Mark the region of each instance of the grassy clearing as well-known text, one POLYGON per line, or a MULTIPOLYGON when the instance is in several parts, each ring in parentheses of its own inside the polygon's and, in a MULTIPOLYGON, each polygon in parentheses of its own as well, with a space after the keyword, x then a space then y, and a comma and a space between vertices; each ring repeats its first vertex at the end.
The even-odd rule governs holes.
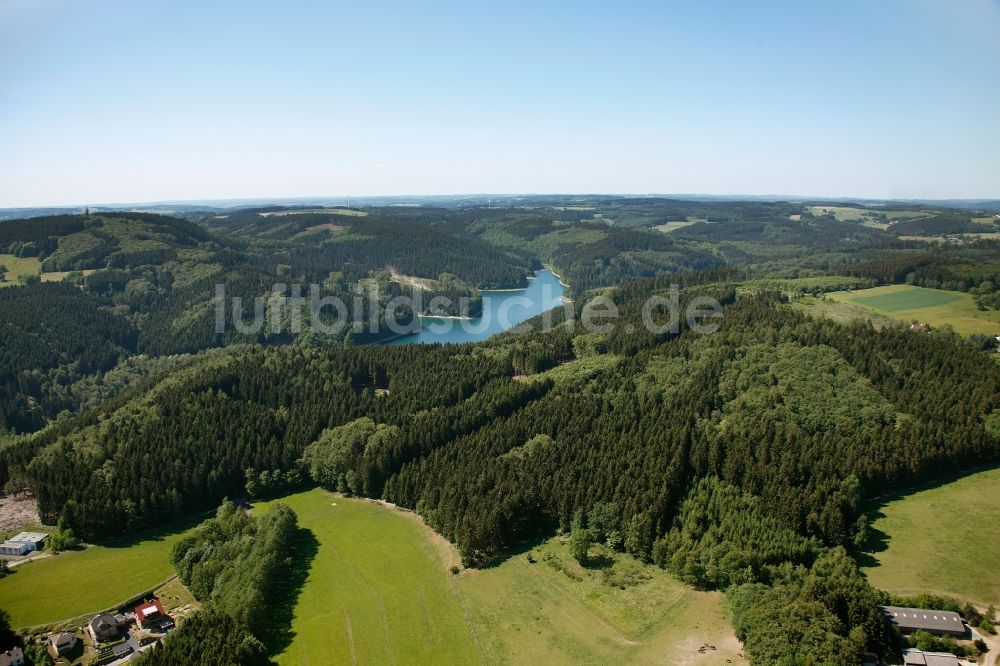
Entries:
POLYGON ((282 499, 296 511, 301 526, 311 531, 318 542, 318 550, 294 610, 292 642, 276 659, 279 664, 382 663, 471 663, 479 660, 473 636, 465 620, 453 579, 446 567, 450 563, 448 545, 438 537, 434 538, 413 515, 367 501, 343 498, 318 489, 282 499))
POLYGON ((95 273, 96 269, 85 269, 78 271, 59 271, 42 273, 40 277, 42 282, 58 282, 63 280, 68 276, 75 272, 85 276, 95 273))
POLYGON ((41 263, 37 257, 29 257, 21 258, 11 254, 0 254, 0 266, 5 266, 7 271, 4 275, 4 281, 0 281, 0 287, 16 284, 17 279, 22 276, 37 275, 40 273, 41 263))
POLYGON ((1000 468, 975 474, 890 501, 879 509, 873 522, 873 552, 865 557, 864 571, 874 585, 892 592, 906 594, 929 592, 950 595, 979 603, 1000 605, 1000 548, 1000 523, 997 519, 997 509, 1000 504, 1000 468))
POLYGON ((869 216, 870 212, 862 208, 858 208, 842 206, 809 206, 808 209, 811 214, 815 216, 821 216, 831 214, 839 221, 859 221, 864 218, 869 216))
POLYGON ((588 378, 600 372, 613 368, 621 362, 621 357, 611 354, 600 354, 570 361, 553 368, 534 375, 530 375, 517 378, 523 381, 540 381, 551 379, 557 383, 569 383, 588 378))
POLYGON ((889 325, 898 325, 900 321, 876 313, 868 309, 851 303, 832 300, 828 298, 821 298, 806 296, 792 301, 792 307, 813 316, 827 318, 840 323, 847 323, 859 320, 870 321, 877 329, 889 325))
POLYGON ((839 221, 859 221, 874 220, 876 216, 884 216, 888 220, 912 219, 929 216, 933 211, 895 210, 883 210, 879 208, 870 209, 862 207, 814 205, 806 208, 813 216, 820 216, 831 214, 839 221))
POLYGON ((11 614, 12 626, 23 627, 54 623, 95 612, 125 601, 167 579, 174 572, 168 560, 171 548, 197 521, 192 520, 166 529, 87 548, 81 551, 67 552, 18 565, 11 574, 0 580, 0 606, 11 614))
POLYGON ((695 224, 698 220, 690 219, 689 220, 679 221, 670 221, 655 227, 658 230, 662 232, 667 233, 695 224))
POLYGON ((937 326, 949 324, 960 334, 967 335, 978 333, 992 335, 1000 333, 1000 311, 977 311, 973 296, 967 293, 922 288, 908 285, 893 285, 849 292, 835 292, 828 295, 831 299, 856 306, 907 323, 915 320, 937 326))
POLYGON ((554 538, 533 548, 533 565, 522 552, 495 568, 451 574, 449 568, 459 562, 454 548, 422 523, 414 514, 366 500, 345 498, 324 491, 314 490, 284 498, 320 544, 294 611, 292 644, 275 659, 280 664, 370 663, 638 663, 707 664, 742 663, 737 642, 728 624, 721 594, 692 591, 663 572, 621 555, 606 569, 585 569, 572 560, 565 544, 554 538), (718 649, 697 652, 707 642, 718 649))
MULTIPOLYGON (((52 272, 41 273, 41 263, 37 257, 20 258, 9 254, 0 254, 0 266, 6 266, 5 281, 0 281, 0 287, 15 285, 18 277, 38 274, 43 282, 56 282, 61 281, 71 273, 70 271, 52 272)), ((88 275, 94 272, 93 268, 78 272, 84 275, 88 275)))
POLYGON ((743 663, 738 642, 729 627, 721 593, 696 592, 658 569, 641 564, 630 557, 593 546, 589 555, 593 561, 613 557, 614 563, 604 568, 585 568, 574 561, 564 540, 556 538, 541 543, 526 554, 518 554, 493 569, 466 571, 460 576, 461 590, 488 662, 505 663, 584 664, 629 663, 710 664, 743 663), (698 649, 707 644, 717 648, 700 653, 698 649))

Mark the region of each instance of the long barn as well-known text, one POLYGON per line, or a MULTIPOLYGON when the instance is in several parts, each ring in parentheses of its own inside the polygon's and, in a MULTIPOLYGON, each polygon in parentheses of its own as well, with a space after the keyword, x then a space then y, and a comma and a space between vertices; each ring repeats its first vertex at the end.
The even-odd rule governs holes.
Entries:
POLYGON ((958 637, 964 637, 967 631, 961 616, 957 613, 950 611, 934 610, 889 606, 882 606, 881 608, 886 619, 898 626, 903 633, 909 633, 921 630, 934 634, 958 637))

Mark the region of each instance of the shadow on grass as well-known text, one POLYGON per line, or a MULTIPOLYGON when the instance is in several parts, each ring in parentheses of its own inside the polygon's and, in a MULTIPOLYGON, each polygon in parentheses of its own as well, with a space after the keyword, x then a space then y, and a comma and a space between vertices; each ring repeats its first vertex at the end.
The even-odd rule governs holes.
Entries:
POLYGON ((587 555, 586 561, 580 564, 585 568, 594 570, 599 569, 606 569, 612 566, 615 562, 614 558, 611 557, 604 553, 600 553, 596 554, 587 555))
POLYGON ((319 543, 312 531, 300 526, 296 532, 292 546, 291 565, 277 586, 277 592, 269 605, 270 620, 266 629, 262 631, 258 637, 265 646, 268 654, 274 656, 285 650, 292 642, 295 636, 292 626, 295 608, 311 567, 319 548, 319 543))
MULTIPOLYGON (((494 568, 515 557, 524 556, 531 556, 531 551, 542 544, 554 535, 551 533, 540 533, 534 536, 517 541, 501 551, 501 553, 494 559, 488 562, 469 567, 481 570, 486 570, 494 568)), ((529 563, 533 564, 538 561, 530 558, 529 563)))
POLYGON ((881 565, 875 554, 883 552, 888 549, 889 535, 883 531, 873 526, 874 522, 886 516, 880 509, 875 509, 867 513, 871 523, 868 533, 868 537, 861 550, 853 553, 858 566, 872 568, 881 565))
POLYGON ((147 530, 96 542, 95 545, 107 548, 129 548, 142 542, 155 541, 161 541, 167 538, 193 529, 215 514, 215 510, 183 518, 154 529, 147 530))

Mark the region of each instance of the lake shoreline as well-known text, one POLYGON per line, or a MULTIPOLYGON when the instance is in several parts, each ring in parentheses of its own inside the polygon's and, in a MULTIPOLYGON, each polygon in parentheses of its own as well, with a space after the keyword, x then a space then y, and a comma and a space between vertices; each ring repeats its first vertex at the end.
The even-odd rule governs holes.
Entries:
POLYGON ((482 290, 484 308, 482 314, 477 317, 446 315, 418 314, 417 318, 421 325, 421 329, 394 341, 387 341, 388 344, 461 344, 481 341, 508 330, 544 312, 573 302, 565 295, 567 287, 550 268, 546 267, 529 276, 529 286, 521 289, 500 289, 482 290), (459 326, 453 326, 450 322, 460 322, 459 326), (435 319, 439 326, 432 326, 435 319), (524 295, 518 297, 514 292, 524 295))

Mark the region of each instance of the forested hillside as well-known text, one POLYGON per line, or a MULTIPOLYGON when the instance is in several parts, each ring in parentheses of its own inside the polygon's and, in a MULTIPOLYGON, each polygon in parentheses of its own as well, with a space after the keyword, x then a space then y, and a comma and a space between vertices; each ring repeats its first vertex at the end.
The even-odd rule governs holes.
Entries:
MULTIPOLYGON (((888 656, 900 647, 876 610, 886 597, 862 577, 849 553, 867 534, 863 501, 1000 459, 1000 365, 986 357, 982 343, 857 320, 812 319, 786 301, 789 295, 903 282, 971 291, 982 309, 992 307, 1000 280, 1000 249, 991 241, 934 246, 899 239, 865 221, 844 220, 787 204, 708 205, 666 201, 606 200, 596 206, 355 211, 258 210, 198 218, 203 226, 151 216, 70 216, 7 228, 7 251, 36 252, 47 263, 98 271, 60 283, 1 289, 0 428, 15 432, 41 431, 0 448, 0 483, 34 492, 42 519, 96 541, 216 507, 223 498, 274 493, 302 480, 412 508, 456 546, 467 566, 496 564, 523 543, 561 530, 584 548, 594 539, 667 569, 693 586, 726 590, 736 631, 756 664, 856 661, 864 649, 888 656), (551 315, 556 327, 542 331, 544 318, 476 345, 404 347, 353 344, 378 338, 213 332, 212 287, 221 280, 233 296, 266 293, 274 283, 321 282, 325 294, 351 297, 359 287, 392 296, 428 285, 452 295, 476 294, 481 287, 516 284, 543 262, 563 272, 578 299, 551 315), (716 333, 652 332, 641 322, 646 301, 681 286, 681 306, 707 295, 725 308, 716 333), (586 296, 597 290, 612 300, 620 313, 606 333, 591 333, 578 326, 586 296)), ((229 605, 199 577, 200 555, 229 547, 208 539, 190 545, 183 575, 227 613, 202 616, 190 629, 248 645, 229 605)), ((194 650, 199 641, 184 639, 171 649, 194 650)), ((235 518, 219 539, 245 529, 235 518)), ((368 305, 385 318, 385 299, 368 305)))
MULTIPOLYGON (((415 509, 458 547, 469 564, 493 563, 521 539, 585 523, 593 507, 610 504, 621 527, 623 549, 673 570, 694 585, 732 589, 740 613, 774 615, 802 602, 805 622, 821 623, 827 644, 846 654, 867 648, 892 650, 892 637, 879 632, 871 614, 842 610, 855 603, 870 611, 877 596, 834 547, 849 546, 859 531, 860 502, 867 497, 998 457, 1000 444, 985 426, 1000 407, 1000 365, 981 363, 979 352, 931 336, 810 320, 766 294, 733 300, 732 291, 712 289, 728 306, 718 334, 638 337, 621 335, 629 318, 603 337, 572 336, 565 327, 549 334, 510 335, 481 346, 413 349, 385 347, 316 350, 287 348, 238 350, 188 368, 145 392, 135 391, 77 423, 32 440, 37 456, 22 446, 5 452, 10 475, 23 475, 36 491, 44 518, 61 520, 89 538, 131 530, 215 504, 222 496, 239 494, 250 470, 283 470, 305 465, 318 481, 342 490, 385 499, 415 509), (818 595, 808 578, 818 576, 850 599, 840 604, 818 595), (827 581, 828 567, 848 581, 846 589, 827 581), (692 508, 721 504, 717 512, 694 517, 692 508), (593 370, 571 373, 574 364, 593 370)), ((747 628, 748 651, 771 655, 775 641, 747 628)), ((627 305, 659 288, 652 280, 629 286, 627 305)))

